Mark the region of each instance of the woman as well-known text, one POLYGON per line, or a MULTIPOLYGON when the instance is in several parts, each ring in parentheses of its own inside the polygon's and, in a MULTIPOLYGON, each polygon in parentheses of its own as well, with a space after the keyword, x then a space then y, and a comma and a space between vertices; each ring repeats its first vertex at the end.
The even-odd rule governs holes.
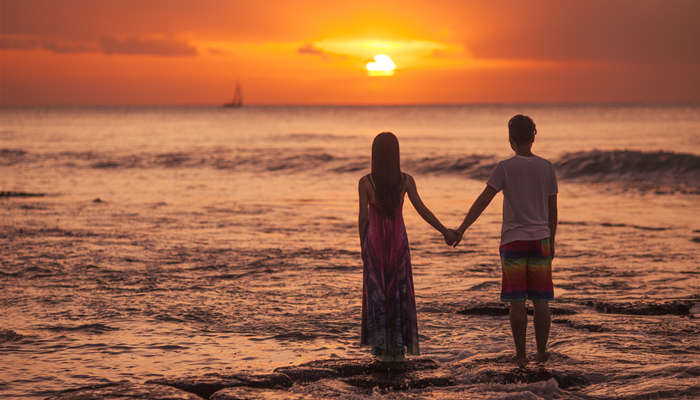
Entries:
POLYGON ((375 137, 372 147, 371 173, 362 177, 359 182, 359 211, 358 226, 362 249, 363 269, 363 298, 361 344, 371 346, 373 355, 380 361, 404 361, 406 353, 415 355, 419 354, 416 309, 409 248, 402 212, 403 201, 406 194, 421 217, 442 234, 449 245, 456 240, 455 233, 445 228, 421 200, 413 177, 401 172, 398 139, 391 132, 383 132, 375 137))

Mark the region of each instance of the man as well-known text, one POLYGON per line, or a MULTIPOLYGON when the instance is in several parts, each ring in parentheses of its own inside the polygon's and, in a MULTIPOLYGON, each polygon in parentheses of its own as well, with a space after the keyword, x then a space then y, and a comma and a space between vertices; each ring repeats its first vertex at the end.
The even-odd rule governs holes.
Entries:
POLYGON ((527 362, 525 347, 527 318, 525 302, 527 298, 533 301, 535 331, 537 346, 537 362, 545 362, 548 357, 546 350, 551 321, 548 301, 553 300, 553 290, 551 265, 554 254, 557 222, 557 183, 553 165, 548 161, 531 153, 536 131, 535 125, 531 118, 523 115, 515 115, 508 123, 510 145, 516 155, 498 163, 488 181, 485 189, 475 201, 458 229, 459 239, 453 244, 456 246, 467 228, 472 225, 500 190, 504 192, 502 230, 499 250, 502 264, 502 283, 501 300, 511 303, 509 317, 516 349, 515 362, 523 368, 527 362))

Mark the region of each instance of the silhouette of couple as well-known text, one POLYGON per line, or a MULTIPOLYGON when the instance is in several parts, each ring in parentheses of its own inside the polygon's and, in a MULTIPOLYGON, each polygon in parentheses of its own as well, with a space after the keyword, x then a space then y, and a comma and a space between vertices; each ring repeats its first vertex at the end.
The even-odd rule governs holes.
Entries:
POLYGON ((361 344, 371 346, 372 352, 379 361, 403 361, 406 354, 419 355, 416 309, 409 246, 402 214, 405 193, 420 216, 443 235, 447 245, 457 246, 468 228, 474 223, 498 192, 502 190, 504 195, 502 231, 499 250, 502 269, 501 301, 510 302, 509 314, 516 352, 514 361, 523 368, 527 363, 525 347, 527 320, 525 301, 529 299, 533 301, 537 351, 536 360, 543 363, 549 357, 546 348, 551 321, 548 302, 553 299, 553 290, 551 268, 557 223, 557 184, 553 164, 531 152, 537 128, 531 118, 518 114, 508 121, 509 142, 516 155, 497 163, 483 191, 475 200, 458 229, 447 229, 420 199, 414 177, 401 171, 398 140, 394 134, 385 131, 375 137, 372 147, 371 173, 362 177, 359 182, 359 211, 358 226, 362 251, 363 269, 363 294, 361 344))

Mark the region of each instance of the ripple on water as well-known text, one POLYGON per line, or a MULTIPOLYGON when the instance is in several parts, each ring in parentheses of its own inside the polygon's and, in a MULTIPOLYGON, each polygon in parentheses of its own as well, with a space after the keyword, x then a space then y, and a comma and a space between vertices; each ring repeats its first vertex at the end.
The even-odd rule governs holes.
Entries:
POLYGON ((13 342, 17 342, 23 339, 25 337, 22 335, 17 333, 12 330, 8 329, 0 329, 0 344, 4 343, 13 342))
POLYGON ((39 328, 56 332, 81 332, 93 334, 101 334, 113 331, 120 330, 117 328, 108 326, 104 324, 100 323, 88 323, 90 324, 72 325, 52 325, 39 328))

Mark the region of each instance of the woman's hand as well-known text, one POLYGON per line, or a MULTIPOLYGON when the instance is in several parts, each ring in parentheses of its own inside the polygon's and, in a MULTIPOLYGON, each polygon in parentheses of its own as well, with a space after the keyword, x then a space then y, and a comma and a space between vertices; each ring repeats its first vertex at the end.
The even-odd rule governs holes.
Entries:
POLYGON ((457 247, 455 246, 460 242, 462 238, 462 234, 459 232, 455 230, 451 229, 447 229, 443 234, 445 242, 449 246, 457 247))

